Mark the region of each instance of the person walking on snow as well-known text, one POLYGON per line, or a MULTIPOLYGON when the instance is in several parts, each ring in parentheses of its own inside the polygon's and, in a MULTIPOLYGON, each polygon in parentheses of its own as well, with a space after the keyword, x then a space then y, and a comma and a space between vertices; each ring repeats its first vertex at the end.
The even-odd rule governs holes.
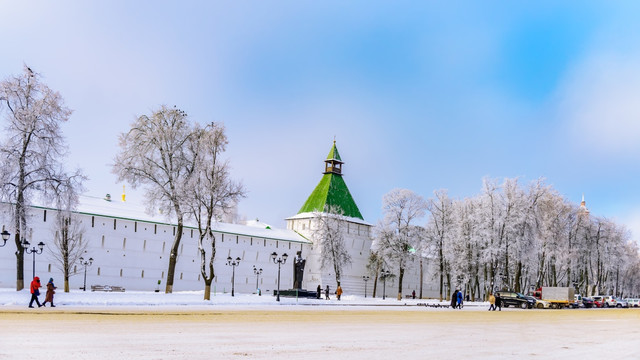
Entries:
POLYGON ((341 296, 343 292, 342 287, 341 289, 340 283, 338 283, 337 290, 336 289, 337 300, 340 300, 341 296))
POLYGON ((463 296, 461 291, 458 291, 457 294, 457 308, 460 309, 462 308, 462 302, 463 296))
POLYGON ((34 278, 30 285, 31 299, 29 304, 29 308, 33 308, 33 302, 35 301, 39 308, 40 307, 42 306, 39 301, 38 297, 40 294, 39 288, 41 287, 40 281, 39 277, 34 277, 34 278))
POLYGON ((329 285, 327 285, 325 289, 325 296, 326 300, 330 300, 329 294, 330 292, 329 285))
POLYGON ((47 291, 45 296, 45 300, 42 304, 43 307, 48 301, 51 305, 51 307, 56 307, 53 303, 53 297, 55 293, 56 288, 53 282, 53 278, 50 278, 49 281, 46 286, 47 287, 47 291))
POLYGON ((496 308, 500 309, 497 311, 501 311, 501 307, 502 305, 500 296, 497 292, 495 295, 495 303, 494 312, 496 308))
POLYGON ((494 311, 496 310, 496 306, 495 305, 496 299, 493 293, 491 295, 490 293, 489 300, 490 306, 488 310, 489 311, 494 311))
POLYGON ((452 294, 451 298, 451 302, 450 305, 452 309, 456 309, 457 299, 458 290, 456 289, 452 294))

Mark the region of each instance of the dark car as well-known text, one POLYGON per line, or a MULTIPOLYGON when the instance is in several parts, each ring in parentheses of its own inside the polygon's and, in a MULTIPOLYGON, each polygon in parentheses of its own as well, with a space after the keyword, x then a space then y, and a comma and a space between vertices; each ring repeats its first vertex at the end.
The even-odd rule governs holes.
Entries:
POLYGON ((593 299, 592 299, 588 297, 582 297, 582 303, 585 308, 590 308, 594 307, 594 303, 593 299))
POLYGON ((533 308, 535 304, 535 299, 528 299, 523 295, 519 293, 515 292, 505 291, 500 291, 496 293, 500 296, 501 303, 503 307, 507 307, 511 306, 518 307, 523 308, 521 309, 533 308))

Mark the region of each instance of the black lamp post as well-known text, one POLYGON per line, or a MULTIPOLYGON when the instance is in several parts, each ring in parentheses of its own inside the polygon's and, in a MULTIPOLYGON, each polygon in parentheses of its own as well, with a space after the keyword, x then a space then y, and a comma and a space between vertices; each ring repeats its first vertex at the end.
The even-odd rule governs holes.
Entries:
POLYGON ((35 258, 36 254, 40 254, 43 252, 43 248, 45 244, 42 241, 37 244, 38 248, 37 249, 34 245, 30 250, 29 248, 30 244, 25 238, 22 243, 24 250, 27 254, 33 254, 33 278, 35 278, 35 258))
POLYGON ((10 237, 11 234, 5 229, 3 229, 3 230, 0 234, 2 238, 3 242, 3 243, 0 247, 4 247, 6 244, 6 243, 10 237))
POLYGON ((271 255, 272 261, 273 259, 274 264, 278 264, 278 268, 277 289, 277 297, 276 301, 280 301, 280 270, 281 264, 282 264, 286 263, 288 256, 285 252, 280 258, 278 258, 278 254, 274 251, 271 255))
POLYGON ((262 268, 258 269, 257 269, 254 264, 253 269, 253 271, 256 276, 256 292, 257 292, 259 296, 261 296, 261 292, 259 290, 259 276, 262 274, 263 270, 262 268))
POLYGON ((367 296, 367 283, 370 278, 369 276, 362 276, 363 280, 365 283, 365 299, 367 296))
POLYGON ((230 256, 227 258, 227 262, 226 265, 232 266, 232 290, 231 295, 233 298, 234 294, 234 285, 235 271, 235 267, 239 265, 241 258, 237 257, 234 261, 230 256))
POLYGON ((383 300, 386 299, 386 278, 391 274, 390 271, 386 270, 382 270, 381 274, 383 281, 383 300))
POLYGON ((86 260, 82 257, 80 257, 79 260, 80 265, 84 266, 84 280, 83 291, 86 291, 86 281, 87 267, 92 265, 92 263, 94 259, 92 258, 88 258, 90 259, 86 260))

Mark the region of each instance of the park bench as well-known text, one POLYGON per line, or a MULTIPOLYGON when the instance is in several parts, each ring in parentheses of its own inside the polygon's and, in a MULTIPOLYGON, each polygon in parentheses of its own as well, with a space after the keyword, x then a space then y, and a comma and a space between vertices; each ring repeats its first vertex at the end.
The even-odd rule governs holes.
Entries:
POLYGON ((119 286, 99 285, 92 285, 91 287, 91 291, 93 292, 97 291, 110 292, 124 292, 125 288, 119 286))

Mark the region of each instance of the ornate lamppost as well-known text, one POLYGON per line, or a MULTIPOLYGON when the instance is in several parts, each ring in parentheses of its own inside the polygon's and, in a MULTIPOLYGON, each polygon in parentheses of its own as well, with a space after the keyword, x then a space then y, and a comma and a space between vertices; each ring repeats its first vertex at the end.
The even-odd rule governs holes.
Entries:
POLYGON ((234 261, 230 256, 227 258, 227 262, 226 265, 231 266, 232 266, 232 290, 231 295, 233 298, 234 294, 234 285, 235 271, 235 267, 239 265, 241 258, 237 257, 234 261))
POLYGON ((386 299, 386 278, 391 275, 391 272, 387 270, 382 270, 381 273, 382 278, 383 282, 383 300, 386 299))
POLYGON ((3 227, 3 231, 0 234, 2 238, 3 242, 4 243, 0 245, 0 247, 4 247, 6 244, 6 243, 10 237, 11 234, 5 229, 3 227))
POLYGON ((86 283, 87 267, 92 265, 92 263, 94 259, 92 258, 88 258, 90 259, 86 260, 82 257, 80 257, 79 260, 80 265, 84 266, 84 278, 83 291, 86 291, 86 283))
POLYGON ((22 243, 22 244, 24 251, 28 254, 33 254, 33 277, 31 278, 35 278, 35 258, 36 254, 42 254, 43 250, 43 248, 45 245, 42 241, 37 244, 38 248, 37 249, 34 245, 30 250, 29 248, 30 244, 25 238, 22 243))
POLYGON ((274 264, 278 264, 278 268, 277 289, 277 297, 276 301, 280 301, 280 269, 282 264, 286 263, 288 256, 285 252, 280 258, 278 258, 278 254, 274 251, 271 255, 272 261, 273 259, 274 264))
POLYGON ((362 276, 362 278, 365 284, 365 299, 367 296, 367 283, 370 278, 369 276, 362 276))
POLYGON ((261 296, 261 292, 259 289, 259 276, 262 274, 263 270, 262 268, 258 269, 257 269, 254 264, 253 268, 253 272, 255 276, 256 274, 256 292, 257 292, 259 296, 261 296))

